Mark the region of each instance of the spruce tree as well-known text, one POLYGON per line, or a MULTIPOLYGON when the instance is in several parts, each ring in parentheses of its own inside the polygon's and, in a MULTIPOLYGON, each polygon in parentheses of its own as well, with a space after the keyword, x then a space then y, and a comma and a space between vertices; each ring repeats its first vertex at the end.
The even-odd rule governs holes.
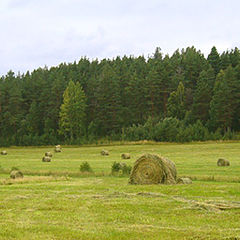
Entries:
POLYGON ((220 70, 221 64, 221 62, 219 54, 215 46, 213 46, 210 53, 207 58, 207 59, 209 63, 212 67, 214 70, 216 76, 220 70))

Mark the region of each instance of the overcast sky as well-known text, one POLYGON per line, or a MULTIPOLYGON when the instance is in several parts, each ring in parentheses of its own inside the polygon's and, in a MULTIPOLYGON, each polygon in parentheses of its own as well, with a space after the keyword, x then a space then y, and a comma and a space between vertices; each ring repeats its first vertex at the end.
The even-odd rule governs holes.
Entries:
POLYGON ((63 62, 72 62, 86 55, 89 59, 100 58, 112 58, 117 56, 130 55, 138 56, 143 54, 147 56, 152 54, 156 47, 161 47, 163 53, 171 55, 177 48, 181 49, 193 45, 207 56, 214 44, 220 52, 236 47, 240 48, 240 16, 239 12, 240 6, 240 0, 0 0, 0 75, 6 74, 10 69, 17 73, 18 71, 23 72, 47 65, 49 67, 57 65, 63 62))

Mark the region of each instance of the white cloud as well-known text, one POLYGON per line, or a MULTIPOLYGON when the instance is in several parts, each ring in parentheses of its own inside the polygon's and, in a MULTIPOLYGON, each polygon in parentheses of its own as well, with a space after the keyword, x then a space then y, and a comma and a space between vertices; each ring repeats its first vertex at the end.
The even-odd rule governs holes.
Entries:
POLYGON ((0 27, 1 31, 0 44, 0 75, 5 74, 10 69, 23 72, 45 65, 51 66, 64 62, 70 62, 78 59, 82 56, 93 58, 115 57, 119 55, 133 55, 152 54, 157 46, 161 47, 164 53, 172 53, 178 48, 182 48, 193 45, 207 55, 214 44, 220 52, 240 45, 238 41, 240 33, 238 26, 240 18, 238 11, 240 4, 237 0, 214 0, 210 1, 204 0, 147 0, 118 0, 114 1, 104 0, 0 0, 0 27))

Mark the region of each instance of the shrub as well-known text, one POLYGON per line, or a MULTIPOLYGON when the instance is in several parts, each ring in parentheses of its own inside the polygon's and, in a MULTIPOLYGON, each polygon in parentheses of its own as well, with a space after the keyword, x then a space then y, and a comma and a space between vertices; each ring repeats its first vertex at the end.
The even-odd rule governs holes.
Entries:
POLYGON ((124 163, 123 165, 122 163, 122 168, 121 168, 123 176, 124 175, 129 175, 131 172, 132 167, 131 166, 124 163))
POLYGON ((112 173, 116 172, 120 172, 118 171, 122 168, 121 167, 119 162, 114 162, 112 166, 112 173))
POLYGON ((155 129, 153 136, 153 139, 156 141, 165 141, 165 142, 169 141, 171 142, 176 141, 176 136, 178 132, 179 122, 179 120, 175 118, 173 118, 169 117, 171 118, 166 118, 156 124, 155 129))
POLYGON ((111 169, 112 170, 112 174, 115 175, 116 175, 116 174, 120 176, 125 175, 129 175, 131 172, 132 167, 131 166, 126 164, 127 163, 114 162, 111 169))
POLYGON ((91 167, 89 163, 86 161, 84 162, 80 165, 80 171, 83 172, 93 172, 91 167))

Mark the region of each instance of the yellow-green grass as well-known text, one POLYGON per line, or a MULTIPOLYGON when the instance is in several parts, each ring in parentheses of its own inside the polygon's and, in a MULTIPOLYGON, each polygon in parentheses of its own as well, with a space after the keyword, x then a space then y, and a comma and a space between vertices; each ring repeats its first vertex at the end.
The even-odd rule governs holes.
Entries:
POLYGON ((0 157, 0 212, 0 239, 95 239, 240 239, 240 143, 212 143, 176 144, 151 144, 135 145, 72 147, 63 147, 62 153, 55 153, 50 164, 40 161, 46 151, 50 151, 54 148, 37 148, 33 147, 21 148, 7 148, 8 155, 0 157), (146 152, 161 154, 175 162, 179 176, 189 176, 194 180, 192 185, 128 185, 128 177, 116 177, 110 176, 111 166, 114 161, 126 162, 131 165, 141 154, 146 152), (9 172, 12 167, 18 167, 25 175, 23 179, 14 181, 9 179, 9 172), (80 174, 79 168, 82 161, 88 161, 96 175, 86 175, 80 174), (217 167, 217 161, 219 157, 227 158, 231 163, 230 167, 217 167), (121 153, 131 153, 131 159, 121 160, 121 153), (110 156, 101 156, 100 152, 103 148, 109 151, 110 156), (223 204, 231 209, 220 210, 217 204, 223 204), (50 174, 54 176, 41 176, 50 174))
POLYGON ((179 175, 190 176, 197 179, 208 180, 213 178, 218 180, 220 179, 229 181, 233 180, 237 181, 240 180, 240 143, 236 142, 237 143, 215 143, 183 144, 154 144, 132 145, 127 145, 96 147, 63 147, 63 151, 60 153, 53 153, 52 162, 50 163, 43 163, 41 160, 45 152, 53 150, 53 148, 35 148, 31 147, 21 148, 11 148, 7 149, 8 155, 4 156, 0 155, 0 166, 8 173, 12 167, 17 167, 26 174, 33 174, 42 175, 51 173, 52 174, 61 175, 66 174, 74 176, 79 173, 80 163, 87 160, 97 175, 105 174, 103 175, 109 174, 111 170, 111 166, 114 161, 123 161, 129 164, 133 164, 136 159, 144 153, 156 153, 168 158, 175 162, 179 175), (231 165, 230 167, 218 167, 216 163, 219 157, 227 158, 230 161, 231 165), (129 152, 131 155, 131 159, 125 160, 121 160, 121 153, 125 152, 129 152), (110 156, 101 156, 100 151, 104 148, 110 152, 110 156))

